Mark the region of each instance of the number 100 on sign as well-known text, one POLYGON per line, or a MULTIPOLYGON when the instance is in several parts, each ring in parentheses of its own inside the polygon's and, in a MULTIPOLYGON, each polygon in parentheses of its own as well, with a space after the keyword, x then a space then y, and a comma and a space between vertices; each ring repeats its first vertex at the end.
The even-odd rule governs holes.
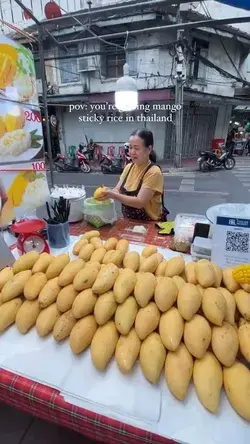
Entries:
POLYGON ((32 165, 34 171, 45 171, 46 167, 45 169, 45 162, 43 161, 39 161, 41 162, 33 162, 32 165))

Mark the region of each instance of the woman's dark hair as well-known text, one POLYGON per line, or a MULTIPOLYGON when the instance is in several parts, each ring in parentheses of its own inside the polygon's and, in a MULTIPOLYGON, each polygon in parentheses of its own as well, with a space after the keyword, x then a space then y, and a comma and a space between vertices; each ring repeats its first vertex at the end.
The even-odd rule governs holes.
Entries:
POLYGON ((130 135, 132 136, 136 136, 140 137, 143 141, 145 146, 148 148, 151 146, 152 148, 152 150, 149 156, 149 158, 152 163, 156 163, 157 157, 155 152, 153 149, 154 143, 154 139, 153 134, 150 130, 144 129, 137 129, 130 135))

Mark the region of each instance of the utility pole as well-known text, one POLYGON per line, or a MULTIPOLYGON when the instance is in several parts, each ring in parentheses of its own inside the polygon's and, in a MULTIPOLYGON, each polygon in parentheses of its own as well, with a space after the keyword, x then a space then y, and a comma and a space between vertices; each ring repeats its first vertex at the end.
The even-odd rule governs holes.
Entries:
MULTIPOLYGON (((183 133, 183 82, 186 76, 186 72, 183 53, 181 44, 179 42, 181 41, 183 34, 183 30, 179 29, 177 31, 176 58, 176 73, 175 77, 176 81, 175 88, 175 105, 177 105, 179 109, 176 110, 175 127, 175 149, 174 166, 177 168, 181 168, 182 164, 183 133)), ((177 11, 176 19, 176 23, 181 23, 180 10, 180 5, 177 11)))
POLYGON ((39 58, 41 70, 42 84, 42 92, 43 98, 44 114, 46 126, 46 139, 48 151, 50 170, 51 183, 52 187, 54 186, 53 167, 52 151, 50 122, 49 118, 47 98, 47 84, 45 63, 44 58, 43 39, 45 30, 48 33, 56 43, 58 43, 54 37, 49 33, 37 19, 31 11, 19 0, 14 0, 16 4, 20 6, 20 7, 24 12, 28 13, 38 27, 38 36, 39 54, 39 58))
POLYGON ((43 42, 44 32, 42 27, 39 23, 38 28, 39 53, 42 82, 42 95, 43 99, 44 113, 46 128, 46 139, 48 151, 50 170, 51 186, 54 186, 53 163, 52 149, 51 138, 51 132, 49 114, 48 110, 47 93, 47 86, 46 69, 45 65, 44 56, 43 42))

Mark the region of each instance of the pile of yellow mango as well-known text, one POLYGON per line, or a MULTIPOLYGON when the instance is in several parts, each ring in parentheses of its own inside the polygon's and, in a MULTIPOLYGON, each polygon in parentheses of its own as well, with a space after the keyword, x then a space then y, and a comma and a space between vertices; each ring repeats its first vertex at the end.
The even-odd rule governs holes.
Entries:
POLYGON ((14 323, 21 334, 25 334, 34 326, 40 338, 51 334, 56 341, 68 340, 73 354, 83 353, 89 346, 93 365, 100 371, 105 371, 113 355, 121 372, 126 373, 131 372, 138 358, 144 377, 153 384, 157 384, 163 371, 170 391, 180 402, 185 399, 192 380, 200 403, 213 414, 219 411, 221 393, 223 386, 230 403, 237 413, 250 422, 250 371, 248 367, 250 360, 250 294, 249 265, 221 270, 217 265, 206 260, 185 263, 182 254, 165 261, 155 246, 146 246, 141 253, 130 251, 128 240, 111 238, 103 242, 98 231, 90 231, 85 233, 73 247, 75 257, 72 261, 67 253, 54 257, 46 253, 40 255, 33 251, 19 258, 11 268, 6 268, 0 272, 0 333, 14 323))

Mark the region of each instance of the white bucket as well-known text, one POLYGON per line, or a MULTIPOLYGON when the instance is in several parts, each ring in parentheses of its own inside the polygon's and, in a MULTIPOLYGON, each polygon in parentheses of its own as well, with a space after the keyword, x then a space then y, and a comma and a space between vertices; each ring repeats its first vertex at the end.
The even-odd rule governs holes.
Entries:
MULTIPOLYGON (((83 196, 79 198, 69 198, 70 206, 69 223, 72 223, 82 221, 84 216, 83 213, 83 206, 86 195, 83 196)), ((54 202, 60 199, 51 197, 51 202, 53 206, 54 204, 54 202)))

